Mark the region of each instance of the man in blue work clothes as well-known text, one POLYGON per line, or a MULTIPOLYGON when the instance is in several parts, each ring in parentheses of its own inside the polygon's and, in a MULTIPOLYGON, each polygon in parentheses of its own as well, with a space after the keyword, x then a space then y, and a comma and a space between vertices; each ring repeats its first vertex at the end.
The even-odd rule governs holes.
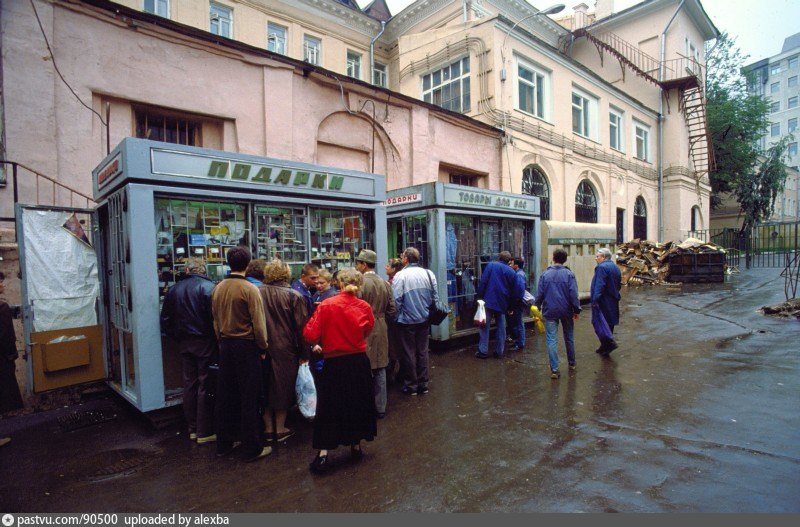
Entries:
MULTIPOLYGON (((508 328, 512 341, 512 346, 509 351, 520 351, 524 349, 526 337, 525 335, 524 314, 528 306, 522 299, 512 306, 512 311, 508 318, 509 328, 508 328)), ((519 283, 518 286, 525 290, 527 286, 527 277, 524 270, 525 260, 521 257, 515 257, 510 262, 510 266, 515 272, 519 283)))
POLYGON ((576 361, 574 343, 574 321, 578 320, 581 309, 578 296, 577 281, 571 270, 564 265, 567 259, 567 253, 562 249, 556 249, 553 254, 553 264, 540 276, 536 296, 536 304, 541 311, 545 325, 547 346, 552 379, 558 379, 560 375, 557 348, 558 325, 562 326, 569 367, 571 371, 576 369, 576 361))
POLYGON ((509 264, 513 256, 507 251, 501 251, 498 260, 490 263, 484 268, 478 285, 477 294, 478 298, 484 300, 486 311, 486 324, 479 327, 479 339, 478 352, 474 355, 481 360, 488 357, 490 325, 493 318, 496 322, 496 339, 495 358, 502 358, 504 354, 504 349, 506 337, 506 313, 522 300, 524 293, 524 286, 520 284, 514 271, 509 264))
MULTIPOLYGON (((599 309, 606 321, 612 333, 615 326, 619 324, 619 307, 621 284, 621 272, 612 258, 611 250, 602 247, 596 254, 597 264, 591 284, 591 303, 593 309, 599 309)), ((601 339, 601 345, 595 352, 607 357, 618 346, 614 338, 601 339)))

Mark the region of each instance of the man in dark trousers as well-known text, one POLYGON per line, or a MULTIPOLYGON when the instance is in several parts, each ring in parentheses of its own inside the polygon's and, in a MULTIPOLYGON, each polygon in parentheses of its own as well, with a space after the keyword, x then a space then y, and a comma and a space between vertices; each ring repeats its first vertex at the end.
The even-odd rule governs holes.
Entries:
MULTIPOLYGON (((512 311, 508 318, 509 324, 509 333, 513 344, 509 351, 520 351, 524 349, 526 340, 524 318, 525 311, 529 309, 529 306, 525 304, 523 300, 520 300, 512 306, 512 311)), ((524 270, 525 260, 521 257, 514 257, 510 262, 511 268, 515 271, 518 282, 518 286, 525 290, 527 286, 527 277, 524 270)))
MULTIPOLYGON (((606 248, 600 248, 596 254, 597 264, 591 284, 591 304, 593 309, 599 309, 613 334, 615 326, 619 324, 619 307, 621 284, 621 273, 617 265, 612 259, 611 251, 606 248)), ((607 357, 618 346, 614 338, 601 339, 601 345, 595 352, 607 357)))
MULTIPOLYGON (((18 356, 12 310, 6 302, 0 300, 0 413, 22 408, 23 404, 15 371, 15 362, 18 356)), ((4 293, 4 285, 5 275, 0 272, 0 294, 4 293)), ((9 443, 3 437, 0 441, 0 446, 9 443)))
POLYGON ((402 253, 403 268, 393 277, 392 288, 397 312, 396 326, 401 347, 401 375, 403 379, 402 392, 411 396, 428 393, 429 373, 428 367, 429 357, 428 339, 430 326, 428 322, 429 310, 432 303, 438 301, 437 281, 435 275, 421 266, 419 250, 410 246, 402 253))
POLYGON ((488 357, 490 326, 493 318, 496 322, 496 346, 494 356, 498 358, 503 358, 506 336, 506 313, 514 306, 521 302, 524 294, 524 286, 520 285, 515 272, 509 264, 513 256, 507 251, 501 251, 498 256, 498 260, 490 263, 483 269, 477 291, 478 298, 484 300, 486 311, 486 324, 479 327, 479 341, 478 350, 475 355, 478 359, 484 359, 488 357))
POLYGON ((211 308, 211 300, 214 284, 206 275, 206 267, 204 259, 192 257, 186 260, 185 269, 187 276, 170 288, 164 300, 161 316, 161 330, 177 342, 182 362, 183 388, 183 408, 190 439, 195 440, 200 444, 216 441, 213 424, 213 409, 206 397, 209 367, 217 358, 217 341, 214 329, 211 308))
POLYGON ((259 289, 245 278, 245 273, 252 256, 246 247, 238 246, 227 251, 227 262, 231 270, 230 276, 218 284, 212 293, 212 310, 215 331, 219 340, 219 372, 216 409, 217 423, 217 456, 223 456, 232 452, 236 426, 233 421, 239 414, 240 421, 241 447, 245 461, 255 461, 271 453, 271 447, 264 447, 263 429, 259 406, 262 379, 261 361, 265 359, 268 345, 264 305, 259 289))
POLYGON ((552 379, 560 379, 559 362, 557 348, 558 327, 561 323, 567 354, 569 368, 572 372, 576 367, 576 361, 574 343, 574 321, 577 321, 581 310, 578 294, 577 281, 571 270, 564 265, 567 260, 567 252, 559 248, 553 252, 553 265, 549 266, 540 277, 536 295, 536 305, 541 310, 545 325, 547 346, 552 379))

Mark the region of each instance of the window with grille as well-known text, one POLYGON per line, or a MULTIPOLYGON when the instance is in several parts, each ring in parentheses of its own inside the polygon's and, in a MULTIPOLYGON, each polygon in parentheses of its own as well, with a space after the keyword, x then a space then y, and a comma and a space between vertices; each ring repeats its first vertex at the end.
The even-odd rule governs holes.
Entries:
POLYGON ((598 223, 598 211, 596 194, 590 183, 584 179, 578 186, 575 199, 575 221, 583 223, 598 223))
POLYGON ((373 70, 373 84, 377 86, 384 87, 388 87, 387 68, 385 64, 375 62, 373 70))
POLYGON ((634 234, 633 232, 634 237, 643 240, 647 238, 647 212, 645 202, 642 196, 638 196, 635 202, 634 209, 634 234))
POLYGON ((469 57, 465 57, 422 77, 422 97, 424 101, 456 112, 465 113, 470 112, 470 72, 469 57))
POLYGON ((210 24, 209 29, 211 33, 228 38, 232 38, 232 18, 233 12, 231 8, 219 4, 211 3, 210 6, 210 24))
POLYGON ((548 119, 549 97, 550 89, 549 87, 550 75, 545 71, 528 64, 522 61, 518 61, 518 79, 517 108, 521 111, 535 116, 542 119, 548 119))
POLYGON ((347 63, 346 65, 347 75, 353 78, 360 79, 361 77, 361 73, 362 55, 349 50, 347 53, 347 63))
POLYGON ((169 18, 170 4, 170 0, 144 0, 143 8, 145 12, 157 15, 165 18, 169 18))
POLYGON ((201 134, 202 126, 199 121, 159 111, 143 109, 135 109, 135 137, 191 146, 201 146, 201 134))
POLYGON ((522 187, 522 193, 538 197, 540 201, 540 211, 542 220, 546 220, 550 219, 549 208, 550 199, 549 198, 550 190, 545 176, 537 167, 529 166, 523 170, 522 187))
POLYGON ((308 62, 315 65, 320 65, 321 55, 321 40, 307 35, 304 35, 304 61, 308 62))
POLYGON ((286 44, 287 40, 287 28, 271 23, 269 23, 267 32, 268 48, 269 51, 285 55, 287 54, 286 44))
POLYGON ((612 107, 609 112, 609 144, 611 148, 620 151, 624 151, 624 129, 623 112, 612 107))

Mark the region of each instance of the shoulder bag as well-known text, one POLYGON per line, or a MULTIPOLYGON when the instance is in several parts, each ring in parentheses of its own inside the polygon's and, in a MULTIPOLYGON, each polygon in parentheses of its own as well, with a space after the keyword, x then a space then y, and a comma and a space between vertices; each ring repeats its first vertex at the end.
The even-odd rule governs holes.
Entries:
MULTIPOLYGON (((431 325, 439 325, 447 319, 450 312, 449 306, 440 300, 438 302, 432 301, 429 307, 428 323, 431 325)), ((425 270, 428 274, 429 281, 431 288, 432 293, 433 291, 433 285, 429 270, 425 270)))

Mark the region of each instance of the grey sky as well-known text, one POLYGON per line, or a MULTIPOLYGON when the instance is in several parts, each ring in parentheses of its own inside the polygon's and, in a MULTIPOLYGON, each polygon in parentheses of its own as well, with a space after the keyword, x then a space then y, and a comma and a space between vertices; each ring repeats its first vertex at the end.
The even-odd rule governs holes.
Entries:
MULTIPOLYGON (((800 0, 700 0, 713 22, 720 31, 727 31, 730 35, 735 37, 738 45, 745 55, 750 55, 747 64, 780 53, 785 38, 800 31, 800 0)), ((412 0, 386 0, 391 11, 394 15, 413 2, 412 0)), ((638 0, 614 0, 614 10, 618 11, 636 4, 638 0)), ((531 4, 540 9, 553 5, 557 0, 530 0, 531 4)), ((574 2, 564 2, 568 9, 582 1, 593 7, 594 0, 574 0, 574 2)), ((363 8, 373 0, 357 0, 363 8)))

